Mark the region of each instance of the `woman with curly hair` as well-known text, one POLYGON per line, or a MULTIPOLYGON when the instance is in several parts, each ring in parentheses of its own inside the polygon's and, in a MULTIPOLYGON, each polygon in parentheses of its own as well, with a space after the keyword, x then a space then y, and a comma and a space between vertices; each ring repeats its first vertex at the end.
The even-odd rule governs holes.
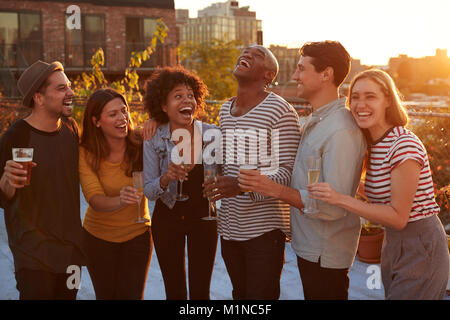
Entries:
POLYGON ((210 285, 218 238, 216 221, 200 219, 208 215, 208 201, 203 197, 202 188, 204 173, 202 161, 203 134, 208 130, 217 127, 195 120, 204 108, 204 98, 208 92, 204 83, 194 74, 181 67, 166 67, 155 71, 145 85, 145 108, 159 125, 152 139, 144 142, 144 192, 148 199, 157 201, 152 218, 152 231, 155 248, 164 281, 167 299, 184 300, 188 298, 186 281, 185 260, 186 241, 188 257, 189 299, 209 300, 210 285), (192 152, 182 155, 188 166, 177 165, 172 162, 172 150, 183 144, 192 152), (178 179, 184 180, 183 191, 189 198, 185 201, 176 201, 178 179), (186 132, 191 139, 180 141, 175 136, 179 130, 186 132))
POLYGON ((129 112, 129 107, 124 96, 112 88, 98 89, 90 96, 85 109, 79 159, 79 167, 80 181, 85 198, 89 205, 83 221, 84 232, 83 239, 88 269, 94 288, 97 299, 143 299, 145 285, 152 254, 152 238, 150 227, 149 212, 146 199, 138 194, 133 186, 132 171, 142 171, 142 138, 134 129, 129 112), (141 215, 148 221, 145 223, 136 223, 139 200, 143 209, 141 215))

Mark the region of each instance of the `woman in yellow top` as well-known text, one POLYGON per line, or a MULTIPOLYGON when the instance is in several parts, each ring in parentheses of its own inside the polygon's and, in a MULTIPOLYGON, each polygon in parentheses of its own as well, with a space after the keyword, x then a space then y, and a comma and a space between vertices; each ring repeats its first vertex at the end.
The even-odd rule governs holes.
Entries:
POLYGON ((93 284, 97 299, 142 299, 152 252, 152 241, 149 214, 146 198, 139 195, 133 186, 132 171, 142 171, 142 140, 133 129, 127 102, 120 92, 107 88, 95 91, 89 99, 84 114, 79 163, 80 181, 85 198, 89 205, 83 221, 84 232, 83 243, 87 260, 87 266, 93 284), (136 223, 139 199, 141 203, 141 215, 148 221, 144 223, 136 223))

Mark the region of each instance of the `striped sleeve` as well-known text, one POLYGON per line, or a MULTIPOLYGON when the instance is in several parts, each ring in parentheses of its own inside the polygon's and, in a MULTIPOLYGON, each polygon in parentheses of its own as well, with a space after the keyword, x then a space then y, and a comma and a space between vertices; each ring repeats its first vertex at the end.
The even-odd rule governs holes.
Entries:
POLYGON ((391 171, 403 163, 407 160, 412 160, 416 161, 421 165, 421 169, 423 169, 425 165, 427 156, 426 150, 419 140, 413 135, 403 135, 397 139, 393 145, 389 154, 388 159, 390 166, 391 171))
MULTIPOLYGON (((266 171, 267 176, 276 183, 283 185, 290 185, 290 181, 293 168, 300 139, 300 128, 298 116, 295 112, 287 112, 277 121, 272 130, 273 134, 272 140, 272 152, 275 152, 276 158, 277 161, 273 162, 271 168, 266 171)), ((257 202, 269 198, 256 193, 251 193, 250 196, 253 201, 257 202)))

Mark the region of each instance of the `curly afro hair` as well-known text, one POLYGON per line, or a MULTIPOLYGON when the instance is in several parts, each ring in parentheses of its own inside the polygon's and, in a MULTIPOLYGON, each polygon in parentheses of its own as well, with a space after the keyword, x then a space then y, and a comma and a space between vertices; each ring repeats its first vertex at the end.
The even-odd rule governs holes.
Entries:
POLYGON ((196 117, 202 112, 204 111, 205 105, 204 99, 208 94, 208 89, 201 79, 195 74, 187 70, 181 66, 175 67, 166 67, 157 69, 146 82, 145 85, 144 107, 153 119, 161 124, 166 123, 170 120, 167 115, 162 109, 162 106, 166 103, 168 94, 177 86, 181 84, 185 84, 193 90, 194 95, 197 105, 195 112, 196 117))

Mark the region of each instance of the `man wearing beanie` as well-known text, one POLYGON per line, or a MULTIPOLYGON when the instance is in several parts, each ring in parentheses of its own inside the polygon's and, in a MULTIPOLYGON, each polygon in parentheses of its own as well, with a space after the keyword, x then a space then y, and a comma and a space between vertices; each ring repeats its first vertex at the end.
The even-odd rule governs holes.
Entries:
POLYGON ((58 62, 48 63, 37 61, 23 72, 17 83, 19 90, 23 97, 23 105, 31 109, 31 115, 15 122, 0 139, 0 204, 4 209, 9 244, 14 260, 16 282, 21 299, 76 299, 78 279, 74 278, 74 270, 80 270, 83 263, 83 258, 80 248, 81 230, 78 166, 78 128, 74 120, 70 118, 72 99, 74 94, 70 87, 70 82, 64 72, 63 66, 58 62), (33 148, 33 163, 30 184, 25 184, 26 172, 21 164, 12 160, 12 148, 33 148))

